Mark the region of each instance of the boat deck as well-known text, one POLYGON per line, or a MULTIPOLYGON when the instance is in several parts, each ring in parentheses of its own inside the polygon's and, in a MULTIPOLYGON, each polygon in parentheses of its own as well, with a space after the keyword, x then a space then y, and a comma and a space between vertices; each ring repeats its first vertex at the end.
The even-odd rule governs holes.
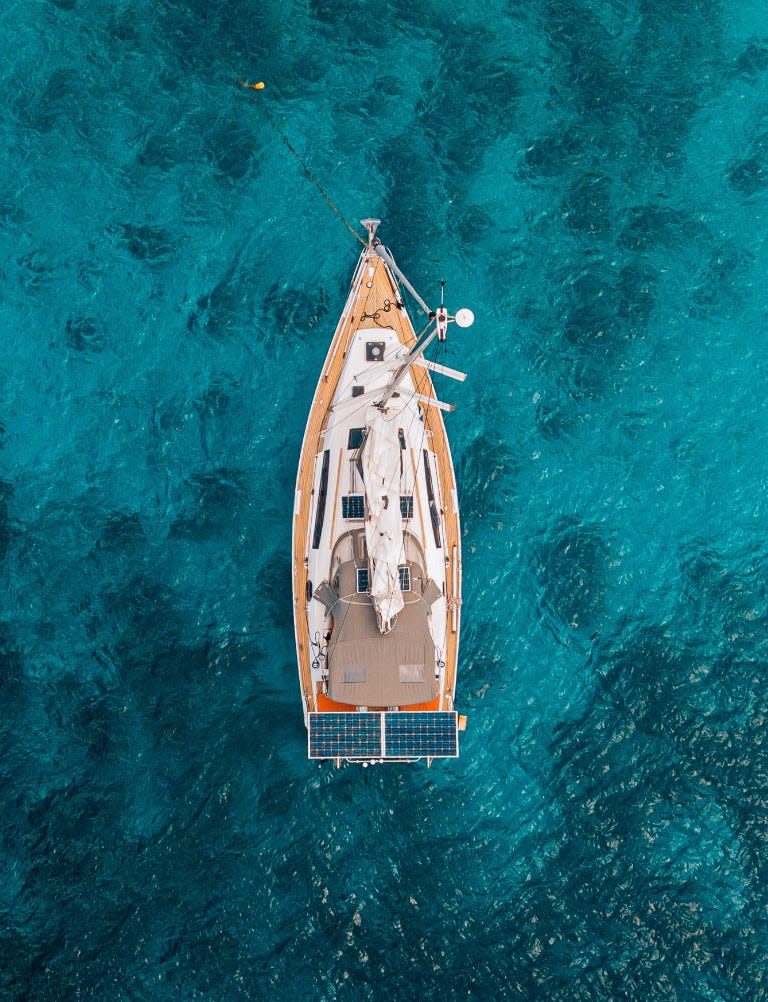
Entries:
MULTIPOLYGON (((414 331, 405 309, 399 306, 400 294, 385 262, 370 248, 361 257, 352 285, 352 289, 329 350, 313 400, 303 442, 296 487, 293 524, 293 595, 300 679, 306 713, 350 711, 354 708, 332 700, 322 692, 322 683, 313 679, 307 613, 309 603, 307 566, 304 557, 309 530, 316 457, 323 448, 323 435, 328 419, 329 408, 337 389, 351 341, 360 328, 375 326, 392 328, 404 346, 410 347, 415 341, 414 331)), ((460 526, 454 473, 442 415, 438 407, 422 404, 425 426, 437 464, 441 494, 439 500, 444 522, 448 621, 445 655, 445 682, 441 699, 424 699, 423 695, 416 700, 419 710, 452 710, 455 688, 459 630, 461 581, 460 526)), ((432 381, 426 368, 414 367, 408 375, 416 392, 427 398, 436 398, 432 381)))

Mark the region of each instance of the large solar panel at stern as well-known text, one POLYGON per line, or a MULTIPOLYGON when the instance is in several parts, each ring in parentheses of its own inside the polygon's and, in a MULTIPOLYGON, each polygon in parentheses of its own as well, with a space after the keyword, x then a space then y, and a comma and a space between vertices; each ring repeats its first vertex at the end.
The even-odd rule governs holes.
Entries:
POLYGON ((453 711, 443 712, 391 712, 386 714, 385 735, 386 758, 458 757, 457 714, 453 711))
POLYGON ((347 712, 329 713, 309 713, 309 759, 336 758, 380 758, 382 754, 381 745, 381 713, 347 712))
POLYGON ((449 757, 459 757, 457 715, 454 711, 444 712, 422 711, 414 712, 399 711, 395 712, 371 712, 309 713, 309 759, 341 758, 355 760, 383 759, 390 760, 449 757))

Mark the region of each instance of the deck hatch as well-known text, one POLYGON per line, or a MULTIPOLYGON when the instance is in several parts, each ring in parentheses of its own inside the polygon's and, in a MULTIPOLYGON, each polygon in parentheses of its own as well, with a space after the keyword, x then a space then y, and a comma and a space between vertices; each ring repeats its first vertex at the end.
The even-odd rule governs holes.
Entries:
POLYGON ((433 531, 436 548, 441 548, 441 544, 440 521, 436 502, 428 451, 424 448, 423 452, 424 462, 424 470, 427 490, 429 509, 433 531))
POLYGON ((366 361, 371 362, 378 362, 382 361, 384 357, 385 347, 386 343, 383 341, 366 341, 366 361))
POLYGON ((457 715, 455 711, 309 713, 309 758, 377 759, 391 760, 424 758, 459 757, 457 715))
POLYGON ((414 502, 413 495, 404 496, 400 495, 400 503, 401 517, 405 519, 412 519, 414 511, 414 502))
POLYGON ((320 544, 324 520, 328 484, 330 451, 325 449, 324 453, 319 487, 312 545, 314 549, 318 549, 320 544))
POLYGON ((342 496, 342 517, 345 519, 358 519, 362 520, 365 516, 364 499, 364 495, 349 495, 347 496, 342 496))

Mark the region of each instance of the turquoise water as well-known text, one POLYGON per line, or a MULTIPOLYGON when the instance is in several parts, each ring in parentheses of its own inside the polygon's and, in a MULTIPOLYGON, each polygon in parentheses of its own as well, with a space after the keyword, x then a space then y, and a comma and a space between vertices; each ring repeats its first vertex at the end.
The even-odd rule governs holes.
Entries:
POLYGON ((286 3, 8 0, 2 7, 0 230, 0 559, 0 941, 0 997, 15 1000, 565 1000, 758 1000, 768 997, 768 796, 767 387, 768 46, 763 4, 690 2, 286 3), (451 307, 470 306, 479 318, 471 331, 452 330, 446 361, 471 375, 438 391, 458 406, 449 419, 464 523, 465 595, 458 707, 470 717, 460 760, 432 766, 339 769, 308 763, 294 659, 289 555, 295 469, 310 398, 359 250, 228 68, 269 85, 259 98, 348 218, 381 216, 380 234, 420 292, 435 302, 444 277, 451 307))

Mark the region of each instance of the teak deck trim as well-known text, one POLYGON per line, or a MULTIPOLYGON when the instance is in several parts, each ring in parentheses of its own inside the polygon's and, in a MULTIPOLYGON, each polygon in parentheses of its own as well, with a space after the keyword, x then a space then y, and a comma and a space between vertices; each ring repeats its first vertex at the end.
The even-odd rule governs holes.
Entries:
MULTIPOLYGON (((401 343, 409 347, 415 340, 415 333, 405 310, 398 307, 399 293, 383 260, 370 249, 361 256, 353 279, 350 294, 330 346, 314 396, 303 441, 297 478, 293 523, 293 605, 300 679, 307 712, 323 709, 312 682, 309 642, 307 587, 308 574, 304 555, 307 547, 316 455, 323 449, 322 437, 329 408, 336 391, 349 345, 356 332, 368 322, 373 326, 378 315, 381 325, 395 330, 401 343)), ((428 405, 422 407, 425 426, 438 466, 439 503, 444 515, 446 571, 446 639, 444 684, 440 709, 452 710, 455 690, 460 624, 460 608, 456 620, 456 631, 452 627, 452 609, 461 603, 461 546, 459 513, 455 506, 456 484, 449 446, 441 411, 428 405), (456 553, 456 568, 452 562, 456 553)), ((410 373, 415 389, 426 397, 436 397, 429 370, 414 367, 410 373)))

